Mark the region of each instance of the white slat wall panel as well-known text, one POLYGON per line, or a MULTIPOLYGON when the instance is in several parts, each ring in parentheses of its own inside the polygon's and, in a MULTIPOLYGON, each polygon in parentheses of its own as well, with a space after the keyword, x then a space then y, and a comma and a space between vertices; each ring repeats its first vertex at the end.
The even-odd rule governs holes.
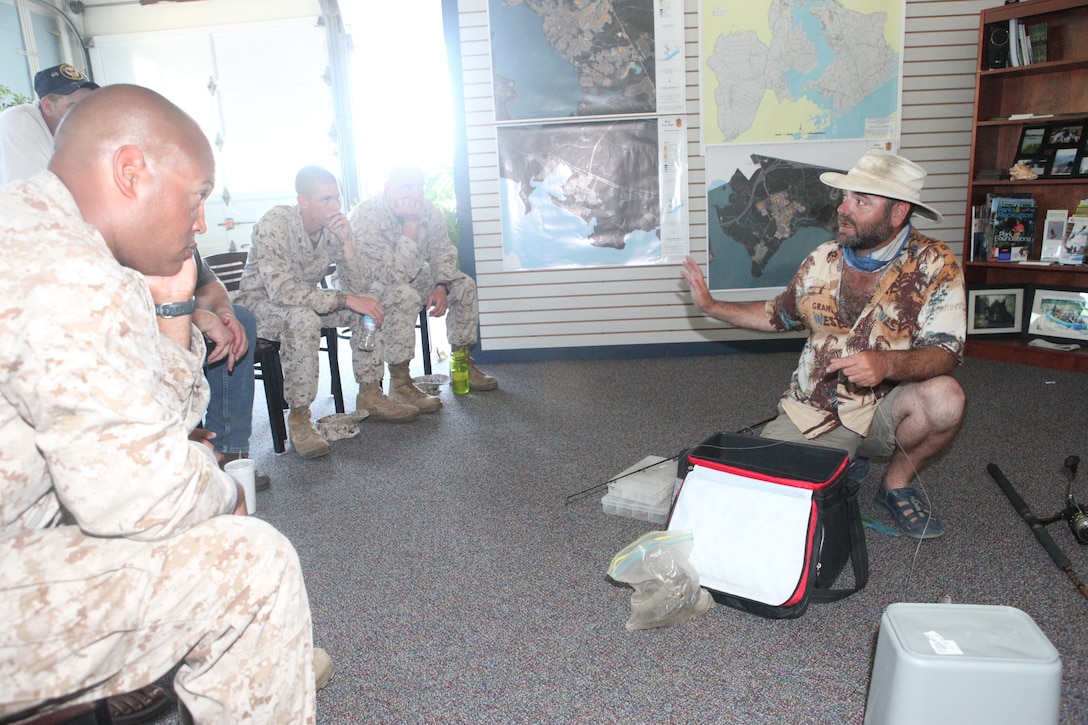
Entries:
MULTIPOLYGON (((481 347, 489 351, 755 340, 769 337, 708 322, 691 303, 677 266, 626 267, 504 272, 496 145, 493 112, 487 0, 459 0, 459 9, 473 238, 480 307, 481 347)), ((930 171, 924 198, 944 214, 945 220, 940 226, 923 222, 922 230, 960 250, 963 238, 979 15, 982 9, 1003 4, 998 0, 907 0, 905 33, 901 152, 930 171)), ((698 0, 685 0, 689 155, 690 234, 692 255, 705 261, 707 247, 705 164, 699 150, 698 0)))

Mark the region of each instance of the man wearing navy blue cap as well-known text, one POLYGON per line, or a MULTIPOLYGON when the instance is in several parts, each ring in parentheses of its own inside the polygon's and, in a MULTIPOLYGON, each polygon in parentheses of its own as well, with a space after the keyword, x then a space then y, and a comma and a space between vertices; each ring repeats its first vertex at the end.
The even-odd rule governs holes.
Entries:
POLYGON ((0 114, 0 183, 27 179, 45 169, 53 153, 54 147, 53 137, 61 121, 69 109, 99 87, 80 70, 69 64, 63 63, 36 73, 34 86, 39 99, 35 102, 11 107, 0 114))

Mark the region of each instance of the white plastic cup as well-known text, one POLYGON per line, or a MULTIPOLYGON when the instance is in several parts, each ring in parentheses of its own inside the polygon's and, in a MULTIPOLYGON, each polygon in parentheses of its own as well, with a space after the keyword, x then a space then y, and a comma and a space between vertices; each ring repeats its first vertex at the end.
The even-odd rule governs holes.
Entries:
POLYGON ((243 489, 247 513, 252 516, 256 510, 255 465, 251 459, 240 458, 227 463, 223 469, 236 483, 240 484, 243 489))

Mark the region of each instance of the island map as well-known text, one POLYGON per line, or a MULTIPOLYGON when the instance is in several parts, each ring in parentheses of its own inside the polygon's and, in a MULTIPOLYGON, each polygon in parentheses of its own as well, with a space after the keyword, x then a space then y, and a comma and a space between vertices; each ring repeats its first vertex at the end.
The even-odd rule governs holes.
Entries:
POLYGON ((800 140, 897 137, 899 114, 899 77, 904 0, 703 0, 700 15, 702 126, 703 144, 774 142, 800 140))
POLYGON ((837 207, 841 201, 841 191, 823 184, 819 179, 821 172, 841 170, 786 159, 757 155, 751 155, 756 170, 748 177, 738 169, 726 184, 713 185, 708 192, 708 232, 710 248, 709 280, 712 289, 721 289, 786 286, 803 259, 818 245, 833 238, 837 230, 837 207))
POLYGON ((654 263, 662 258, 660 234, 659 145, 657 120, 633 120, 499 127, 498 141, 505 270, 654 263))
POLYGON ((657 113, 654 0, 489 0, 489 13, 496 122, 580 116, 657 113))

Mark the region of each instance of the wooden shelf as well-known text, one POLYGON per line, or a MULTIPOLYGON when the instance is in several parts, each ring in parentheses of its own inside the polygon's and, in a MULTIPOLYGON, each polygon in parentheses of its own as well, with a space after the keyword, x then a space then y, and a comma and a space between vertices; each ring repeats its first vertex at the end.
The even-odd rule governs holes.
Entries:
MULTIPOLYGON (((1038 260, 1045 211, 1066 208, 1071 214, 1079 201, 1088 197, 1088 177, 1041 178, 1033 180, 975 179, 980 171, 1010 168, 1016 160, 1023 128, 1066 122, 1088 123, 1088 45, 1080 41, 1088 34, 1088 0, 1029 0, 983 10, 980 18, 974 116, 966 218, 972 220, 972 207, 984 204, 988 195, 1028 191, 1036 201, 1039 216, 1031 257, 1038 260), (992 69, 984 67, 990 30, 1007 23, 1011 19, 1047 23, 1048 62, 992 69), (1011 119, 1006 116, 1033 112, 1041 117, 1011 119)), ((1028 265, 983 261, 967 261, 972 246, 972 228, 965 229, 963 269, 968 288, 995 286, 1088 289, 1088 266, 1028 265)), ((1088 349, 1068 352, 1028 346, 1028 339, 981 336, 968 339, 966 355, 1088 373, 1088 349)), ((1030 295, 1024 295, 1025 305, 1030 304, 1030 295)))
POLYGON ((1029 346, 1027 339, 1011 338, 1003 338, 991 339, 983 337, 967 339, 966 354, 971 357, 1003 361, 1075 372, 1088 372, 1088 348, 1083 347, 1074 351, 1051 350, 1029 346))

